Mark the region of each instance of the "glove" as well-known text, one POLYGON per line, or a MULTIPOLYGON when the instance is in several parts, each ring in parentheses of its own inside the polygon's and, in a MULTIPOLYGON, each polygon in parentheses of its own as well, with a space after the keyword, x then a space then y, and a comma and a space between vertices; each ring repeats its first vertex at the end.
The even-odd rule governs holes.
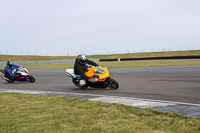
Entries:
POLYGON ((94 83, 95 81, 95 79, 93 78, 89 78, 88 81, 94 83))

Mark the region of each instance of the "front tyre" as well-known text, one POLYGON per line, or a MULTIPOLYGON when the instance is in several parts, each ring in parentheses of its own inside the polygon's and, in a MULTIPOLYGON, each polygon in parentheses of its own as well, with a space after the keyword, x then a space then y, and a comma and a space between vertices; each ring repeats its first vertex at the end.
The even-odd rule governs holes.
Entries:
POLYGON ((74 84, 76 86, 81 89, 85 89, 88 88, 84 85, 85 86, 80 86, 79 82, 80 81, 75 78, 73 78, 72 81, 74 84))
POLYGON ((34 83, 35 82, 35 78, 34 77, 30 75, 28 80, 30 81, 28 82, 34 83))
POLYGON ((108 78, 106 81, 107 83, 107 87, 111 89, 118 89, 119 85, 117 81, 116 80, 112 78, 108 78))

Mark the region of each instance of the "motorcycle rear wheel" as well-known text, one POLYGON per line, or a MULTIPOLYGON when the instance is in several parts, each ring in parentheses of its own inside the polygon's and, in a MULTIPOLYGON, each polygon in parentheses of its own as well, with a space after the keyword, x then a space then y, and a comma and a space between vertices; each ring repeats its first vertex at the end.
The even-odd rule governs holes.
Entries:
POLYGON ((86 89, 88 87, 84 85, 85 86, 80 86, 79 84, 79 80, 78 80, 75 78, 73 78, 72 81, 74 84, 76 86, 81 89, 86 89))
POLYGON ((119 85, 117 81, 116 80, 112 78, 108 78, 106 81, 107 83, 107 87, 111 89, 118 89, 119 85))

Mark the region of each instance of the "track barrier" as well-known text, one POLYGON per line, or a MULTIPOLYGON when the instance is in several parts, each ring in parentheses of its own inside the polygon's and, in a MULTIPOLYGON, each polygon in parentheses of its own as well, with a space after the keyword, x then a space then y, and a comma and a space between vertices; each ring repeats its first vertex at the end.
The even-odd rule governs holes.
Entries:
MULTIPOLYGON (((153 57, 137 58, 124 58, 108 59, 91 59, 92 61, 99 62, 114 61, 127 61, 142 60, 159 60, 174 59, 200 59, 200 55, 196 55, 194 56, 176 56, 160 57, 153 57)), ((49 60, 45 61, 14 61, 12 62, 18 65, 29 65, 44 64, 52 64, 67 63, 73 63, 76 61, 74 60, 49 60)), ((6 64, 6 62, 0 62, 0 66, 5 66, 6 64)))
POLYGON ((126 61, 141 60, 158 60, 173 59, 200 59, 200 55, 195 55, 197 56, 175 56, 161 57, 152 57, 138 58, 125 58, 111 59, 99 59, 100 62, 107 61, 126 61))

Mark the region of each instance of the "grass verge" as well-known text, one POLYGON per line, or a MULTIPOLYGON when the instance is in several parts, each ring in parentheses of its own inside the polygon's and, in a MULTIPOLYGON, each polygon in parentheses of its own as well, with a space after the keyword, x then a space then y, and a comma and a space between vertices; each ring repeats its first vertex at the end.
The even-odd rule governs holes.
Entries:
MULTIPOLYGON (((172 60, 149 60, 131 61, 123 61, 117 62, 119 61, 109 62, 96 62, 100 65, 105 66, 109 68, 126 67, 139 67, 156 66, 179 66, 196 65, 200 65, 200 59, 176 59, 172 60)), ((74 63, 66 63, 62 64, 48 64, 30 65, 23 66, 30 70, 38 70, 55 69, 63 69, 72 68, 74 67, 74 63)), ((0 69, 2 69, 6 66, 0 66, 0 69)))
POLYGON ((200 119, 194 118, 186 117, 172 113, 163 113, 150 109, 142 109, 135 107, 112 103, 97 102, 86 100, 82 100, 63 97, 59 97, 43 95, 20 94, 16 93, 6 93, 0 92, 0 132, 21 132, 19 133, 28 132, 69 132, 67 133, 74 132, 78 133, 81 132, 93 132, 97 133, 106 132, 122 132, 127 133, 138 132, 142 133, 163 132, 171 132, 175 133, 185 132, 200 133, 200 119))
MULTIPOLYGON (((100 55, 88 55, 86 56, 90 59, 105 59, 122 58, 135 58, 152 57, 157 57, 174 56, 179 56, 196 55, 200 55, 200 50, 190 50, 186 51, 175 51, 157 52, 150 52, 136 53, 118 54, 100 55)), ((22 55, 0 55, 0 62, 5 62, 9 60, 14 61, 34 61, 51 60, 69 60, 74 59, 78 56, 40 56, 22 55)))

